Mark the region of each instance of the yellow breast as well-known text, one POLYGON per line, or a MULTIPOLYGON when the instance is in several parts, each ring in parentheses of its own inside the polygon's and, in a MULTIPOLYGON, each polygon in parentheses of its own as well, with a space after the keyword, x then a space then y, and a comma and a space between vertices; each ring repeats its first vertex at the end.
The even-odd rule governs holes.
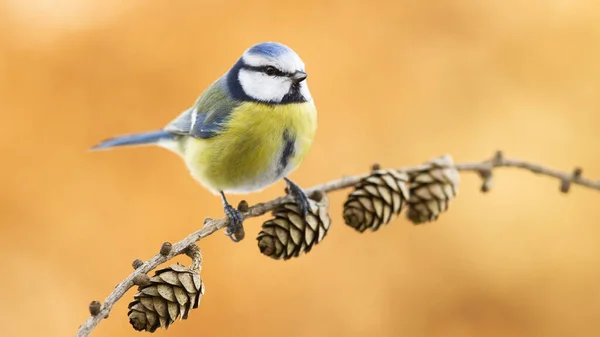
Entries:
POLYGON ((214 192, 223 191, 229 193, 245 193, 260 190, 272 184, 287 175, 297 167, 306 155, 313 141, 317 127, 316 108, 312 102, 281 105, 269 105, 258 103, 244 103, 233 111, 222 134, 208 139, 190 138, 186 140, 184 158, 193 176, 205 186, 214 192))

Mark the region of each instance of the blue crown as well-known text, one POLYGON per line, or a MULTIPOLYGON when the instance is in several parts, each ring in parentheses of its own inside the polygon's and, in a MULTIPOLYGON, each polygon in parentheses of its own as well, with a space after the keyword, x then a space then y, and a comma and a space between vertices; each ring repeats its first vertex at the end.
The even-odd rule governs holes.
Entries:
POLYGON ((252 46, 248 51, 249 54, 257 54, 272 57, 277 57, 292 50, 290 48, 282 44, 274 42, 265 42, 252 46))

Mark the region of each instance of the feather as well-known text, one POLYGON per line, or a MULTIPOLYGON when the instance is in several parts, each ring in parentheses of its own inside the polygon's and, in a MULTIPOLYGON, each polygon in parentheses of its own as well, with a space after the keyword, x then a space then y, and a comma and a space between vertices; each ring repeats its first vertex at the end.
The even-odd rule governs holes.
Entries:
POLYGON ((230 117, 233 110, 240 105, 240 102, 230 98, 223 86, 225 78, 223 77, 211 85, 199 98, 192 107, 182 113, 165 127, 165 130, 181 135, 190 136, 195 138, 204 139, 211 138, 223 132, 226 128, 227 121, 230 117))
POLYGON ((297 167, 308 152, 316 131, 316 110, 312 102, 293 104, 269 106, 260 103, 246 102, 233 111, 226 123, 226 131, 219 136, 208 139, 188 138, 185 143, 184 159, 190 170, 192 176, 213 192, 220 191, 227 193, 246 193, 263 189, 287 175, 297 167))
POLYGON ((116 137, 105 140, 98 144, 92 147, 91 150, 95 150, 106 149, 119 146, 125 146, 142 145, 155 144, 160 141, 169 140, 173 139, 173 134, 165 130, 156 130, 158 131, 153 131, 141 133, 126 135, 116 137))

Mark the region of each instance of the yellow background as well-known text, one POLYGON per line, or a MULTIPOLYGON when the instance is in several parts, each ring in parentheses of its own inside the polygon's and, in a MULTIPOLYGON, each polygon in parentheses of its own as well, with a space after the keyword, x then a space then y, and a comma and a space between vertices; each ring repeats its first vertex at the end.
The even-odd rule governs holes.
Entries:
MULTIPOLYGON (((307 64, 310 87, 319 110, 319 132, 307 160, 291 177, 306 187, 344 175, 364 172, 375 161, 388 168, 416 164, 448 152, 459 162, 487 159, 498 148, 513 156, 568 170, 580 164, 586 176, 600 178, 600 43, 600 2, 591 0, 481 1, 271 1, 221 2, 217 1, 5 0, 0 3, 0 248, 2 271, 0 279, 0 322, 3 336, 72 336, 88 315, 87 304, 94 299, 103 300, 117 282, 132 271, 130 264, 135 257, 146 259, 156 253, 164 240, 177 241, 201 226, 204 216, 222 216, 220 201, 193 182, 179 158, 160 148, 143 148, 94 153, 86 148, 109 136, 158 128, 189 106, 207 85, 227 70, 248 46, 266 40, 282 41, 296 50, 307 64)), ((200 307, 160 336, 600 336, 600 193, 576 186, 568 196, 558 193, 558 181, 510 169, 497 170, 494 190, 485 196, 478 192, 480 180, 473 174, 463 174, 460 195, 438 222, 415 228, 402 218, 374 233, 358 234, 343 224, 340 214, 346 192, 331 195, 333 227, 326 239, 309 254, 288 262, 270 260, 259 253, 255 240, 262 218, 246 222, 247 239, 236 246, 220 232, 200 243, 204 256, 203 276, 207 290, 200 307)), ((93 334, 97 336, 137 336, 128 323, 125 309, 133 294, 131 290, 93 334)), ((266 191, 246 197, 252 204, 282 194, 282 182, 266 191)))

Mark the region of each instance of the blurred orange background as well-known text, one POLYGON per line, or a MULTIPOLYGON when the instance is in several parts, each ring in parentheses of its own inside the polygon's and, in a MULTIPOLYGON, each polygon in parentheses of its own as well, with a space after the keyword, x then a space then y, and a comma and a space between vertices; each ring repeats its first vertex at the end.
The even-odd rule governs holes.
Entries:
MULTIPOLYGON (((201 226, 203 218, 223 216, 220 201, 193 181, 179 158, 160 148, 121 149, 110 152, 87 152, 88 147, 109 136, 159 128, 193 103, 204 88, 226 71, 249 45, 268 40, 281 41, 296 50, 307 64, 310 87, 320 113, 318 137, 306 161, 291 177, 306 187, 345 175, 365 172, 374 161, 390 168, 416 164, 449 152, 457 162, 487 159, 497 148, 509 155, 569 171, 577 164, 584 168, 584 176, 600 178, 600 98, 600 2, 591 0, 521 1, 292 1, 82 1, 4 0, 0 2, 0 174, 0 249, 4 273, 0 281, 0 318, 4 336, 72 336, 88 316, 88 302, 103 299, 131 270, 132 259, 153 257, 164 240, 176 242, 201 226)), ((437 222, 415 228, 402 218, 374 233, 359 234, 342 223, 341 206, 348 191, 331 194, 333 227, 327 238, 310 253, 288 262, 270 260, 260 254, 254 239, 264 218, 246 222, 246 240, 234 245, 220 232, 199 243, 205 256, 202 274, 207 289, 199 310, 156 336, 600 336, 600 193, 576 186, 568 196, 558 193, 558 181, 511 169, 497 170, 493 192, 481 195, 477 176, 463 173, 459 197, 437 222)), ((96 336, 137 336, 128 323, 126 306, 134 294, 132 289, 91 335, 96 336)), ((246 198, 251 204, 282 194, 283 182, 246 198)))

